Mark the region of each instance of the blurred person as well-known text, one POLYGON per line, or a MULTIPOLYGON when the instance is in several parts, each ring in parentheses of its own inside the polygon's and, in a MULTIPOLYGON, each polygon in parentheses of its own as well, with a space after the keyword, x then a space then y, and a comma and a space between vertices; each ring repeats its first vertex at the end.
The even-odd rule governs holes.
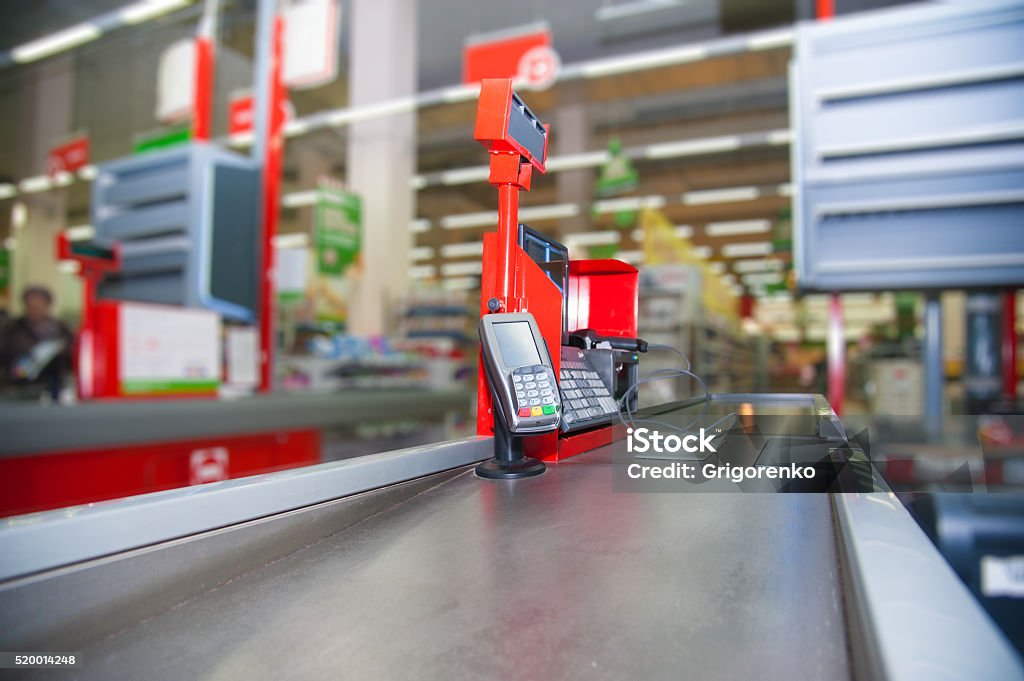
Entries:
POLYGON ((23 293, 24 315, 9 322, 0 332, 0 384, 7 384, 7 393, 14 396, 31 397, 47 394, 56 402, 65 378, 70 371, 74 335, 67 325, 51 316, 53 296, 48 288, 41 286, 29 286, 23 293))

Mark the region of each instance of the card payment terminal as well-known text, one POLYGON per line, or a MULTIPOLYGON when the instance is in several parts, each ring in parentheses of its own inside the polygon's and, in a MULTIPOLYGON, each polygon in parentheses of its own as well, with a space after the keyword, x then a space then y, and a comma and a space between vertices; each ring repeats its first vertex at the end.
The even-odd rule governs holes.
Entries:
POLYGON ((493 313, 481 317, 479 330, 484 368, 492 392, 495 421, 495 458, 478 466, 478 475, 492 478, 525 477, 543 472, 543 462, 523 457, 521 436, 552 431, 558 427, 561 415, 561 403, 558 385, 548 350, 532 313, 493 313))
POLYGON ((495 407, 511 433, 520 434, 547 432, 556 428, 559 422, 561 406, 558 387, 549 354, 534 317, 528 313, 485 314, 480 323, 481 346, 488 378, 494 394, 495 407))

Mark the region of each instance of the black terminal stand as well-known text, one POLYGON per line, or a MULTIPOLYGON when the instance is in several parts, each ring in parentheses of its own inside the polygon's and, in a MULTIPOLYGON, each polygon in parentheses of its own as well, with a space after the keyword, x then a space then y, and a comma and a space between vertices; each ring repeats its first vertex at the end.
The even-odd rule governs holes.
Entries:
POLYGON ((545 463, 537 459, 524 456, 523 436, 517 436, 510 432, 498 413, 498 408, 496 403, 494 409, 494 441, 495 457, 476 466, 476 474, 481 477, 491 479, 517 479, 541 475, 546 469, 545 463))

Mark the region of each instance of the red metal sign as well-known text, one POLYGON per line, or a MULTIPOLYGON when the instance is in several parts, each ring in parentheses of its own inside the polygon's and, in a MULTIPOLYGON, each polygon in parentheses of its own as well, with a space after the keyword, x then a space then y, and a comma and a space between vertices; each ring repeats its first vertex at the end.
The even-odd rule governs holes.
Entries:
MULTIPOLYGON (((228 135, 246 134, 252 132, 255 119, 254 108, 254 99, 252 95, 244 95, 229 100, 228 123, 228 135)), ((282 104, 283 118, 286 123, 294 118, 294 108, 290 101, 286 100, 282 104)))
POLYGON ((551 33, 548 29, 534 30, 494 39, 467 43, 464 49, 463 82, 467 84, 475 83, 485 78, 505 78, 524 79, 533 84, 532 73, 537 80, 545 80, 552 67, 557 71, 557 62, 552 62, 550 58, 554 53, 551 47, 551 33))
POLYGON ((47 172, 51 177, 61 172, 73 172, 88 164, 89 160, 89 139, 87 135, 79 135, 52 148, 49 153, 47 164, 47 172))
POLYGON ((252 131, 254 120, 254 99, 251 95, 233 99, 229 103, 229 112, 228 129, 229 135, 244 134, 252 131))

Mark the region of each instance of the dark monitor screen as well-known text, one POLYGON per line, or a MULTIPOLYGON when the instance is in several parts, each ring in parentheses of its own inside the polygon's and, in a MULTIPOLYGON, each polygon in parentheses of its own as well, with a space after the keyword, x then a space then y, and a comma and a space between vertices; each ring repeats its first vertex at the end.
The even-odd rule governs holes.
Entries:
POLYGON ((541 269, 556 286, 562 295, 562 329, 563 343, 566 339, 568 321, 567 308, 567 296, 569 265, 568 250, 564 245, 522 224, 519 227, 519 245, 526 253, 541 269))
POLYGON ((493 324, 494 333, 497 340, 503 363, 510 368, 539 364, 541 360, 529 322, 523 321, 499 322, 493 324))

